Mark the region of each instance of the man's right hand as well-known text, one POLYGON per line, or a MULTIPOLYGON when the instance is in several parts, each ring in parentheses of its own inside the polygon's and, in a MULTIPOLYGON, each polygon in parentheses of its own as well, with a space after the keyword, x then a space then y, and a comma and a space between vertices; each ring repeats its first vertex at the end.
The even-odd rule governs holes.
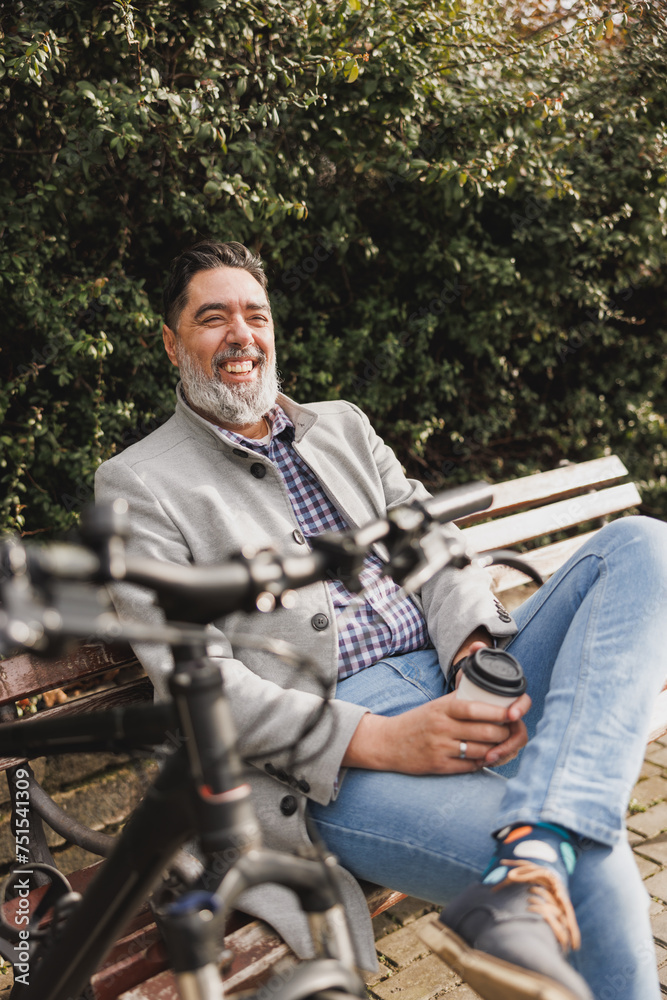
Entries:
POLYGON ((531 705, 529 695, 523 695, 507 708, 459 699, 452 693, 392 717, 367 714, 361 720, 350 742, 342 763, 347 766, 415 774, 449 774, 473 772, 484 766, 504 763, 513 758, 527 741, 526 727, 521 720, 531 705), (460 757, 461 743, 466 743, 466 758, 460 757))

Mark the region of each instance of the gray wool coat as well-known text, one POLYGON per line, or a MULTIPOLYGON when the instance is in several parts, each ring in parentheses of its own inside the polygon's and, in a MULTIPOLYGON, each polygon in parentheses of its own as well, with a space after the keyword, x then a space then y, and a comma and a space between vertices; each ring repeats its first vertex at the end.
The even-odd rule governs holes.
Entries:
MULTIPOLYGON (((325 805, 337 796, 343 779, 342 757, 365 708, 335 700, 300 744, 296 756, 272 749, 284 746, 286 734, 300 733, 318 710, 323 685, 336 685, 338 655, 335 614, 327 585, 319 582, 297 592, 295 607, 266 614, 232 614, 212 624, 209 652, 219 660, 243 755, 250 758, 253 798, 267 846, 309 854, 305 815, 308 798, 325 805), (318 665, 318 678, 281 661, 275 655, 255 649, 233 649, 229 638, 240 631, 289 641, 318 665), (326 615, 328 626, 318 629, 311 624, 315 615, 326 615), (299 807, 290 813, 283 800, 289 794, 299 807)), ((133 553, 183 565, 220 563, 244 545, 275 547, 284 554, 302 555, 305 548, 283 479, 274 465, 263 456, 233 446, 185 403, 179 388, 175 413, 163 426, 99 467, 96 478, 96 500, 104 503, 123 497, 129 504, 132 532, 127 547, 133 553)), ((349 524, 357 527, 412 499, 424 499, 429 495, 421 484, 406 477, 396 456, 374 431, 366 416, 350 402, 334 401, 300 405, 282 395, 278 399, 295 426, 294 446, 349 524)), ((502 641, 515 633, 514 622, 492 595, 485 571, 470 568, 444 571, 423 588, 418 600, 443 671, 449 672, 454 654, 473 629, 482 625, 502 641)), ((270 922, 300 956, 310 954, 307 924, 288 889, 263 885, 244 894, 243 909, 270 922)), ((353 876, 339 867, 339 881, 361 968, 376 968, 372 930, 363 893, 353 876)), ((150 591, 119 584, 113 597, 121 616, 152 622, 163 619, 150 591)), ((143 643, 136 650, 161 700, 167 696, 166 679, 173 662, 168 649, 143 643)))

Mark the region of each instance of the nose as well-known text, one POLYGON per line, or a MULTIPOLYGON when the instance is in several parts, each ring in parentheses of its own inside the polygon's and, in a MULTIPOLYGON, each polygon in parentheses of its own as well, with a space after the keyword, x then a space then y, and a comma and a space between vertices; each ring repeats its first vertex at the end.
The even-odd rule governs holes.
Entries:
POLYGON ((242 348, 250 346, 254 340, 254 332, 248 325, 243 317, 237 314, 233 318, 227 329, 225 340, 228 345, 242 348))

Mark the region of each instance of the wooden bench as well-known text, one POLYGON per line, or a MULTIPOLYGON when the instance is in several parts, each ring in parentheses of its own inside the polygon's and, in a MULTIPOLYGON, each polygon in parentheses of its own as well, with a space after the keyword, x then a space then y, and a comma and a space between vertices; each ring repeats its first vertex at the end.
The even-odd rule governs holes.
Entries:
MULTIPOLYGON (((478 551, 533 543, 529 560, 546 579, 609 517, 635 508, 642 500, 634 484, 622 481, 628 473, 618 458, 610 457, 574 464, 494 486, 494 505, 482 514, 463 519, 460 523, 471 546, 478 551), (572 535, 584 524, 587 531, 572 535)), ((107 677, 115 670, 115 682, 45 710, 49 714, 76 713, 148 699, 151 695, 148 680, 135 676, 137 664, 129 650, 94 646, 82 647, 71 655, 48 663, 27 654, 0 663, 0 708, 6 722, 17 701, 58 688, 69 689, 107 677)), ((133 920, 92 981, 95 1000, 151 1000, 178 1000, 175 983, 155 925, 147 906, 133 920)), ((235 959, 224 975, 227 994, 253 988, 268 979, 283 962, 296 961, 285 943, 260 921, 238 919, 228 930, 226 942, 235 959)), ((530 580, 513 568, 493 567, 494 591, 513 608, 530 589, 530 580)), ((403 897, 400 893, 368 885, 365 889, 371 914, 376 915, 403 897)), ((657 701, 651 728, 651 740, 667 732, 667 690, 657 701)), ((68 876, 79 892, 90 882, 97 864, 68 876)), ((0 770, 16 765, 17 761, 0 761, 0 770)), ((13 903, 5 904, 9 916, 13 903)))

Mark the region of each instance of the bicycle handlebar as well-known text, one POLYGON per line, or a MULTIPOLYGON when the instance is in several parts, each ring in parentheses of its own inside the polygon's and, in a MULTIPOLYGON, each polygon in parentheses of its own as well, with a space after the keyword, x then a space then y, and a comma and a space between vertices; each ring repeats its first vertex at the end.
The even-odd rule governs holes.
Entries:
POLYGON ((365 557, 379 541, 390 554, 383 570, 411 593, 449 562, 465 566, 472 558, 442 530, 442 524, 484 509, 492 503, 492 490, 486 483, 476 482, 446 491, 427 500, 398 506, 363 527, 342 532, 327 532, 310 539, 311 551, 298 556, 282 556, 271 548, 257 552, 245 548, 220 565, 179 565, 126 554, 124 540, 129 533, 125 500, 106 507, 90 507, 83 514, 80 532, 84 544, 52 543, 28 546, 13 538, 0 544, 0 566, 4 571, 0 617, 0 640, 51 654, 57 637, 166 642, 173 645, 195 640, 196 631, 144 625, 120 622, 101 608, 99 592, 91 592, 90 584, 125 581, 155 590, 168 619, 200 626, 234 611, 271 610, 280 602, 289 607, 291 591, 336 574, 352 591, 361 589, 358 576, 365 557))

